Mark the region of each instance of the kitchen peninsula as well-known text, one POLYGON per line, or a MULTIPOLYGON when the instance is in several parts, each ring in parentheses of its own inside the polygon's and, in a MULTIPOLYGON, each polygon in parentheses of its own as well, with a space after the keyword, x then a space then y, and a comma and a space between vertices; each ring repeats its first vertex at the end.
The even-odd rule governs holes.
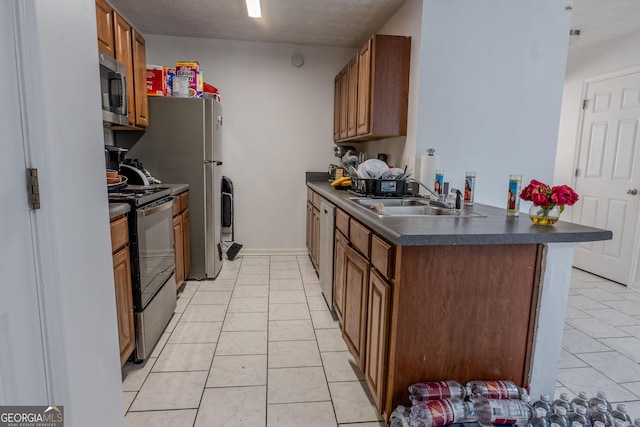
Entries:
MULTIPOLYGON (((332 189, 327 178, 307 173, 308 196, 307 213, 312 212, 319 200, 324 199, 336 206, 334 258, 333 306, 341 323, 342 335, 364 376, 379 411, 386 419, 398 404, 408 404, 408 385, 421 381, 444 380, 505 379, 530 388, 531 394, 536 396, 543 392, 553 395, 557 363, 560 353, 574 246, 578 243, 611 239, 612 232, 564 222, 551 227, 535 226, 525 214, 519 217, 507 217, 504 209, 475 204, 473 210, 478 216, 403 217, 381 216, 353 202, 354 193, 332 189)), ((318 231, 307 232, 310 253, 318 231)), ((314 228, 314 221, 307 221, 308 228, 314 228)))

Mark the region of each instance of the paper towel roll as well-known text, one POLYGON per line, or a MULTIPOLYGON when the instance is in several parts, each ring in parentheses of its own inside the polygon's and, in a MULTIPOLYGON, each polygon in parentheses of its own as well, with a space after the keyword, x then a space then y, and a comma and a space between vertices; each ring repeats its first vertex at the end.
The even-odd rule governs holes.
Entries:
MULTIPOLYGON (((425 155, 420 157, 420 168, 419 181, 428 187, 432 190, 434 189, 435 174, 437 169, 439 168, 439 156, 429 156, 425 155)), ((429 194, 424 188, 420 187, 419 194, 429 194)))

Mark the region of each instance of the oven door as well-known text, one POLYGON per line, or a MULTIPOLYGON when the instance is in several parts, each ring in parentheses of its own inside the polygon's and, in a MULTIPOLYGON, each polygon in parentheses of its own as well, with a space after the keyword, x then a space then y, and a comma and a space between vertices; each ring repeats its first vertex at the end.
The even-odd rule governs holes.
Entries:
POLYGON ((143 310, 149 302, 171 275, 175 268, 172 210, 174 198, 166 198, 141 207, 136 210, 137 224, 138 251, 140 278, 141 304, 143 310))

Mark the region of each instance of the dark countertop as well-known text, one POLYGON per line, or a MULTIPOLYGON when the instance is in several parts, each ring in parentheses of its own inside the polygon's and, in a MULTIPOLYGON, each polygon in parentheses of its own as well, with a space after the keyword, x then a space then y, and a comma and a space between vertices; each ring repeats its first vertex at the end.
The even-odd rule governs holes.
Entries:
POLYGON ((110 219, 112 219, 116 217, 126 213, 130 211, 130 205, 127 203, 109 203, 109 211, 110 219))
POLYGON ((186 184, 166 184, 162 183, 164 184, 156 184, 149 186, 152 187, 157 187, 170 188, 171 190, 171 195, 174 196, 188 190, 190 185, 186 184))
POLYGON ((535 226, 525 212, 518 217, 506 217, 506 209, 475 203, 472 210, 487 217, 380 217, 375 213, 349 201, 349 197, 359 197, 350 191, 336 190, 331 187, 326 174, 307 173, 307 185, 336 206, 394 244, 402 246, 443 245, 514 244, 577 242, 608 240, 612 239, 612 232, 604 230, 561 221, 552 226, 535 226))

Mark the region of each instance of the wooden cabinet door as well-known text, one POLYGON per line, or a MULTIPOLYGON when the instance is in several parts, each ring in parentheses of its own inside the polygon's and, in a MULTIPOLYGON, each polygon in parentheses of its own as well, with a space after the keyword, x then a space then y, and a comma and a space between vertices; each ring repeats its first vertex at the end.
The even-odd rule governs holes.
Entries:
POLYGON ((366 259, 359 254, 351 247, 347 246, 345 249, 344 281, 345 285, 344 306, 342 331, 343 337, 349 349, 357 362, 360 369, 364 371, 365 359, 365 345, 367 313, 367 300, 369 276, 369 265, 366 259))
POLYGON ((190 227, 189 210, 187 209, 181 214, 182 218, 183 244, 184 249, 183 252, 183 276, 185 280, 188 276, 190 271, 190 227))
POLYGON ((114 40, 113 9, 105 0, 96 0, 96 14, 97 30, 98 48, 114 58, 115 56, 114 40))
POLYGON ((348 134, 347 127, 348 129, 348 76, 349 78, 348 69, 348 65, 344 67, 340 74, 340 126, 339 139, 347 138, 348 134))
POLYGON ((132 285, 131 278, 130 255, 128 246, 113 254, 113 264, 118 330, 121 364, 122 366, 135 348, 134 321, 133 316, 132 285))
POLYGON ((366 344, 365 378, 377 407, 381 411, 386 386, 387 364, 388 340, 391 287, 375 269, 371 267, 369 279, 368 290, 366 344))
POLYGON ((129 97, 128 102, 128 116, 130 125, 135 125, 135 119, 134 86, 133 84, 134 78, 132 46, 132 28, 130 24, 114 11, 114 29, 115 51, 115 59, 125 64, 127 73, 127 92, 129 97))
POLYGON ((132 39, 133 85, 135 90, 131 93, 134 97, 135 107, 135 126, 147 127, 149 123, 148 112, 148 99, 146 85, 146 47, 144 38, 133 28, 132 39))
POLYGON ((183 238, 183 228, 182 217, 179 215, 173 218, 174 241, 175 261, 175 274, 177 288, 181 286, 184 280, 184 256, 183 249, 184 245, 183 238))
POLYGON ((345 282, 344 284, 345 276, 344 272, 345 262, 345 251, 348 244, 348 240, 340 231, 336 230, 335 234, 334 257, 334 268, 333 295, 333 307, 341 324, 343 323, 344 315, 343 317, 344 308, 345 282))
POLYGON ((334 120, 333 135, 334 141, 340 139, 340 118, 341 112, 340 108, 341 104, 340 90, 341 84, 340 77, 340 73, 335 77, 334 84, 334 120))
POLYGON ((370 130, 371 93, 371 78, 372 40, 370 39, 361 49, 359 53, 358 72, 357 97, 357 135, 369 134, 370 130))
POLYGON ((358 85, 358 60, 359 56, 357 53, 348 64, 348 87, 347 104, 348 108, 347 115, 347 137, 357 136, 357 107, 358 99, 357 101, 358 85))

